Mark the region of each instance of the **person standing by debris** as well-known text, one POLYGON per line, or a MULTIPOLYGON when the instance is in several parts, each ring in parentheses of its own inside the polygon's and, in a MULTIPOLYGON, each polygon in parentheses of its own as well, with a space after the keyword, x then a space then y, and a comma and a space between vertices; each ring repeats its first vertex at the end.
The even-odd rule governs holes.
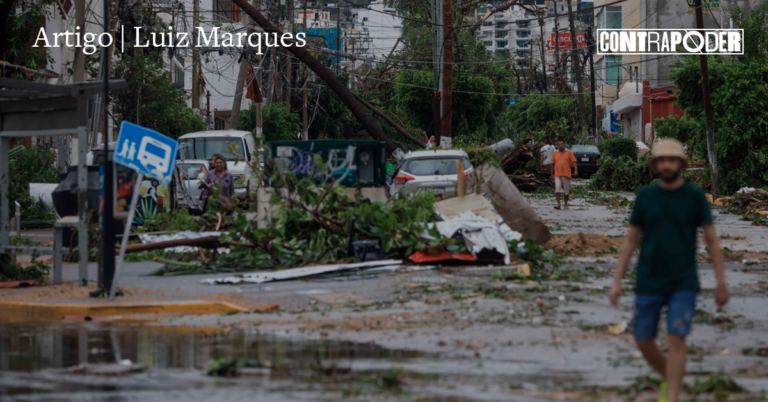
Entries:
POLYGON ((575 177, 579 175, 575 157, 571 150, 565 148, 565 143, 562 137, 558 137, 558 149, 552 153, 552 174, 555 184, 555 192, 557 204, 554 209, 561 209, 560 196, 562 193, 564 196, 564 209, 568 211, 568 201, 571 178, 571 169, 573 168, 575 177))
POLYGON ((640 241, 640 249, 635 290, 634 336, 638 347, 645 359, 666 381, 661 384, 661 402, 678 402, 685 372, 686 358, 685 338, 690 332, 699 284, 695 262, 697 247, 696 240, 697 228, 702 227, 717 280, 715 300, 720 308, 728 302, 729 296, 726 284, 722 254, 708 203, 702 190, 684 181, 680 175, 688 163, 682 143, 673 139, 668 139, 654 145, 649 165, 661 180, 639 190, 630 219, 630 226, 622 246, 612 287, 609 293, 610 302, 616 306, 622 293, 621 281, 632 254, 640 241), (667 340, 668 354, 666 358, 655 342, 661 310, 667 306, 667 340))
POLYGON ((234 178, 230 172, 228 172, 226 162, 222 156, 216 156, 214 159, 213 169, 208 172, 206 180, 202 181, 205 188, 202 195, 202 200, 205 208, 207 205, 207 201, 212 193, 213 189, 217 184, 221 184, 221 188, 220 195, 224 197, 229 198, 234 195, 234 178))
POLYGON ((554 147, 550 138, 546 138, 545 141, 546 144, 540 149, 541 158, 540 159, 543 166, 548 167, 551 165, 552 159, 552 155, 556 148, 554 147))
POLYGON ((428 150, 432 149, 435 145, 436 140, 435 137, 436 136, 431 136, 428 140, 426 144, 426 149, 428 150))

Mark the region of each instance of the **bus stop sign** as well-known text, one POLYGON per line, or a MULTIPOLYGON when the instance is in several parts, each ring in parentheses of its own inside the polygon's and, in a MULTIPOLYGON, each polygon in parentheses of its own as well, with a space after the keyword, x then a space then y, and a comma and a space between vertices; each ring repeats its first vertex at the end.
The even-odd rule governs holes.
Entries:
POLYGON ((178 148, 178 142, 153 130, 125 121, 120 124, 118 140, 113 158, 114 162, 166 183, 170 183, 178 148))

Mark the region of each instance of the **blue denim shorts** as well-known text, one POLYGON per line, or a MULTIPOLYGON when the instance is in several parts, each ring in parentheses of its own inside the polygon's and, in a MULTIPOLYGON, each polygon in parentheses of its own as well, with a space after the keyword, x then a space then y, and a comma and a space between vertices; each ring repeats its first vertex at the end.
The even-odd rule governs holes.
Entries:
POLYGON ((695 309, 697 292, 688 290, 679 290, 671 293, 655 294, 637 294, 635 300, 634 325, 634 334, 636 342, 649 341, 656 339, 662 307, 667 306, 667 334, 684 337, 690 334, 695 309))

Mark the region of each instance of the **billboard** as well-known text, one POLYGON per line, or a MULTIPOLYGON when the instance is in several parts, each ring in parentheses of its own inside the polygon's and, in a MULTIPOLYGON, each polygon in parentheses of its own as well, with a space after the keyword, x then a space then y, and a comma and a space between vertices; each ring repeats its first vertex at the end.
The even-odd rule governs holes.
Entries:
MULTIPOLYGON (((557 37, 557 45, 555 42, 555 35, 556 34, 552 33, 550 39, 547 40, 548 52, 551 53, 555 53, 556 49, 556 44, 560 51, 569 50, 573 49, 573 43, 572 38, 570 33, 559 33, 557 37)), ((587 42, 586 37, 584 33, 576 33, 576 48, 581 49, 587 49, 587 42)))

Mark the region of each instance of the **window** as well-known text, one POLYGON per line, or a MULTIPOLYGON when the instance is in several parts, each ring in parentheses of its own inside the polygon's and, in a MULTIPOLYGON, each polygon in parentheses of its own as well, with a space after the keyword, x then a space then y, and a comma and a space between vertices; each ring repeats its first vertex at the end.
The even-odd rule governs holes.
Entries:
POLYGON ((528 42, 524 41, 516 41, 517 47, 523 48, 527 48, 528 46, 528 42))
POLYGON ((189 159, 210 160, 213 155, 218 154, 222 155, 225 159, 231 161, 238 160, 243 161, 245 156, 242 144, 243 142, 240 138, 232 137, 201 137, 197 138, 192 138, 184 139, 179 141, 180 151, 185 159, 189 159))
POLYGON ((213 20, 217 22, 231 23, 236 22, 241 22, 241 18, 242 12, 239 7, 230 0, 213 0, 213 20))
POLYGON ((488 21, 484 22, 482 26, 489 27, 487 26, 492 26, 495 24, 491 21, 488 21))
POLYGON ((606 29, 622 29, 622 15, 621 6, 609 6, 606 11, 605 26, 606 29))
POLYGON ((493 42, 491 41, 484 41, 482 46, 489 47, 493 45, 493 42))
POLYGON ((606 75, 606 83, 609 85, 619 85, 621 79, 622 57, 609 55, 605 57, 606 75))
POLYGON ((496 43, 496 47, 499 48, 504 48, 508 46, 508 41, 497 41, 496 43))
POLYGON ((505 22, 500 22, 496 24, 496 29, 506 29, 507 25, 507 23, 505 22))
POLYGON ((504 30, 506 31, 496 31, 495 34, 495 38, 504 38, 507 36, 508 32, 508 31, 504 30))
POLYGON ((413 175, 456 175, 456 160, 461 160, 465 171, 471 168, 472 166, 468 158, 446 157, 445 158, 433 159, 413 159, 409 161, 403 166, 402 170, 413 175))

